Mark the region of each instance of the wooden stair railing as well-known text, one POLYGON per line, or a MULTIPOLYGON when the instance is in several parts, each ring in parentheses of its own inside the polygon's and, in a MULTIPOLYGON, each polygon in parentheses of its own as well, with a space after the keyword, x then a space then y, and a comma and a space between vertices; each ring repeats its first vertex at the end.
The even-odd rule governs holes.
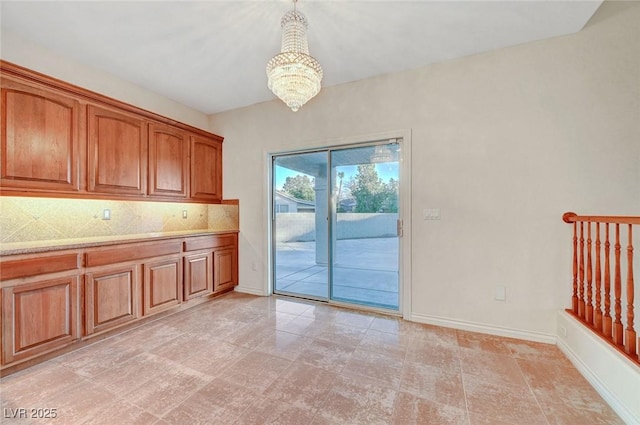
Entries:
POLYGON ((592 331, 608 342, 634 362, 640 366, 640 342, 634 326, 636 315, 634 302, 633 243, 633 227, 640 228, 640 217, 618 216, 580 216, 571 212, 563 214, 563 221, 573 224, 572 287, 572 308, 567 310, 592 331), (614 252, 613 273, 613 292, 611 286, 611 249, 612 243, 614 252), (621 254, 623 244, 626 245, 626 272, 623 276, 623 262, 624 258, 621 254), (626 315, 623 316, 623 296, 626 302, 626 315), (613 304, 613 317, 610 309, 613 304))

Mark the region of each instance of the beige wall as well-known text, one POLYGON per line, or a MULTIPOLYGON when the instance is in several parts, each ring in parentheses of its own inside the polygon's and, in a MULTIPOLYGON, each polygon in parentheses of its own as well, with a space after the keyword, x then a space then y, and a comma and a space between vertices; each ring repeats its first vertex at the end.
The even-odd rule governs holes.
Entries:
POLYGON ((202 129, 208 129, 207 118, 205 114, 183 105, 173 100, 157 94, 99 70, 71 61, 28 41, 9 31, 2 29, 0 40, 0 57, 5 60, 93 91, 125 102, 155 113, 159 114, 202 129))
POLYGON ((328 88, 295 114, 278 101, 268 102, 210 117, 210 130, 224 136, 225 196, 241 200, 240 285, 249 290, 263 291, 267 284, 266 153, 329 144, 335 139, 407 129, 412 131, 412 256, 411 261, 413 314, 555 335, 556 311, 569 305, 570 227, 561 221, 562 213, 570 210, 586 214, 640 214, 640 206, 640 3, 606 2, 581 33, 486 53, 419 69, 328 88), (441 208, 441 221, 422 221, 422 209, 441 208), (493 301, 494 286, 507 286, 507 302, 493 301))

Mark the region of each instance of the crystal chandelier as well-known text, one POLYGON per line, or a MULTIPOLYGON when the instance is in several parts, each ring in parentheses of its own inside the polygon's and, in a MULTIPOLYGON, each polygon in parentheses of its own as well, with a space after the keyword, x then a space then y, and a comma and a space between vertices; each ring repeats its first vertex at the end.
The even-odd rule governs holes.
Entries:
POLYGON ((323 73, 322 68, 316 59, 309 55, 308 44, 306 33, 308 24, 305 16, 296 10, 296 4, 297 0, 293 0, 294 9, 288 12, 282 17, 281 26, 283 31, 281 49, 281 53, 273 57, 267 64, 266 71, 268 78, 268 88, 289 107, 295 112, 308 101, 320 92, 323 73))

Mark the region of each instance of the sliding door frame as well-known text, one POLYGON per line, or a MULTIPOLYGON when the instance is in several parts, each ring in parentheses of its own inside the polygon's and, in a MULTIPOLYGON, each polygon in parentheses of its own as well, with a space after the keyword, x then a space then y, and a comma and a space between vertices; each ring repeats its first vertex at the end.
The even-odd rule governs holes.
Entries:
MULTIPOLYGON (((275 156, 299 153, 315 152, 325 150, 371 146, 393 139, 400 140, 399 167, 400 191, 399 219, 402 223, 402 235, 399 239, 399 274, 398 278, 399 290, 399 309, 397 313, 390 310, 328 300, 328 304, 347 306, 360 309, 377 311, 389 314, 398 314, 407 320, 411 320, 412 307, 412 290, 411 267, 412 260, 411 245, 411 130, 398 130, 389 132, 314 142, 302 147, 300 143, 286 143, 276 149, 268 150, 263 150, 266 181, 263 199, 264 210, 266 214, 266 236, 264 241, 267 258, 265 265, 266 287, 265 295, 273 295, 275 286, 274 242, 273 215, 274 217, 273 161, 275 156)), ((329 208, 333 208, 331 195, 329 197, 329 208)), ((328 165, 330 171, 330 159, 328 165)))

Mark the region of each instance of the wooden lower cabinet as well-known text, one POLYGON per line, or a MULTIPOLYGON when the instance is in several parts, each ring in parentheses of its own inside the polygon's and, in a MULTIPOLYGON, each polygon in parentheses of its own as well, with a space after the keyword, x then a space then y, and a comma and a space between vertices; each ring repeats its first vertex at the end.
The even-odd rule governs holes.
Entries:
POLYGON ((139 317, 138 308, 138 291, 139 282, 137 265, 113 268, 102 272, 86 273, 84 286, 85 292, 85 335, 90 335, 113 328, 132 321, 139 317))
POLYGON ((221 249, 214 251, 214 292, 224 291, 231 288, 237 284, 238 280, 237 248, 233 247, 221 249))
POLYGON ((181 303, 182 299, 182 265, 180 257, 172 257, 172 258, 143 263, 144 276, 143 281, 143 314, 145 316, 159 312, 175 306, 181 303))
POLYGON ((191 299, 195 306, 206 297, 231 290, 238 282, 237 233, 220 234, 128 243, 108 243, 104 245, 34 254, 0 256, 0 270, 1 362, 0 375, 53 355, 60 349, 70 350, 72 345, 101 335, 118 333, 120 327, 125 327, 148 316, 178 307, 187 307, 191 299))
POLYGON ((213 293, 213 256, 212 252, 205 252, 188 255, 184 257, 184 297, 185 301, 197 297, 213 293))
POLYGON ((79 281, 79 276, 71 276, 48 280, 44 280, 2 289, 2 363, 6 364, 55 350, 72 343, 78 338, 78 324, 77 320, 79 299, 78 295, 79 281))

